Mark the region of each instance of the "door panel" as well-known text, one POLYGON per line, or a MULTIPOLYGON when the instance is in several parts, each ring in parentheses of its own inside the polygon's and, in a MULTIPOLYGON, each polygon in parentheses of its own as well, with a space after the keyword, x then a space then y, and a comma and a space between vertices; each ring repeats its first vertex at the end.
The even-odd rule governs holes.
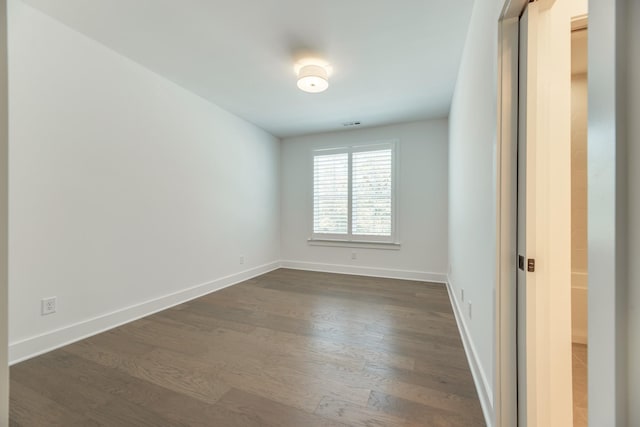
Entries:
POLYGON ((535 410, 531 410, 535 405, 535 387, 533 369, 536 353, 534 332, 536 326, 531 324, 534 313, 529 313, 534 302, 535 277, 533 272, 528 271, 528 259, 534 258, 535 248, 535 169, 536 83, 537 74, 536 65, 536 34, 537 4, 529 4, 522 15, 520 21, 519 69, 518 110, 518 188, 517 203, 518 207, 517 232, 517 250, 518 254, 517 265, 517 347, 518 369, 518 425, 521 427, 537 425, 535 410))
POLYGON ((526 79, 528 16, 528 10, 525 9, 520 21, 519 72, 518 121, 518 193, 517 200, 518 210, 517 233, 517 261, 518 265, 517 274, 517 326, 518 390, 518 425, 522 427, 526 426, 526 383, 524 379, 526 375, 526 345, 524 341, 526 337, 526 297, 525 293, 526 287, 526 271, 524 264, 526 264, 526 234, 525 230, 526 218, 526 95, 526 79))
POLYGON ((528 4, 520 18, 518 88, 518 255, 523 257, 517 276, 518 426, 572 426, 570 283, 571 279, 571 149, 570 32, 573 2, 548 2, 536 1, 528 4), (528 271, 528 259, 536 259, 535 271, 528 271))

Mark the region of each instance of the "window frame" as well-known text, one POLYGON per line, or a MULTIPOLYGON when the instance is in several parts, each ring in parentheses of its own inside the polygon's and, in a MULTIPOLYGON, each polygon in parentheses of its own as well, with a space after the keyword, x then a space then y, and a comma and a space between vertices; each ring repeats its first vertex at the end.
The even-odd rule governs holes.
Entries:
POLYGON ((398 217, 398 197, 399 141, 395 139, 320 148, 311 149, 311 199, 310 232, 309 244, 323 246, 352 246, 390 249, 399 248, 398 217), (375 151, 384 149, 391 149, 391 236, 365 235, 353 235, 353 205, 352 201, 353 191, 353 154, 359 152, 375 151), (314 203, 315 199, 315 156, 320 155, 343 154, 348 153, 348 225, 346 234, 324 233, 315 233, 314 229, 315 209, 314 203))

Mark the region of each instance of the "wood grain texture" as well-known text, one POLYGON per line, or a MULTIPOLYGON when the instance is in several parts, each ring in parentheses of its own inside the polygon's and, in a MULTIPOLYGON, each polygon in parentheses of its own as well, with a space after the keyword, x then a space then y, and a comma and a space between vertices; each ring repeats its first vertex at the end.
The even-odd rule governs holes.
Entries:
POLYGON ((10 423, 14 426, 404 426, 484 426, 484 420, 445 287, 438 284, 280 269, 21 363, 11 367, 10 423))
POLYGON ((572 359, 573 401, 574 427, 588 427, 588 354, 587 345, 575 343, 572 343, 572 359))

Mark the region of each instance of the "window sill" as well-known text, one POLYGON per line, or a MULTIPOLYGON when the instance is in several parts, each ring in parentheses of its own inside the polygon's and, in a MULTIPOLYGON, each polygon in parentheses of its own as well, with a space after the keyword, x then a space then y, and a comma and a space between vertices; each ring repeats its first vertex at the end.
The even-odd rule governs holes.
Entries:
POLYGON ((309 245, 314 246, 340 247, 361 248, 391 250, 400 250, 401 244, 398 242, 363 241, 346 240, 328 239, 309 238, 307 241, 309 245))

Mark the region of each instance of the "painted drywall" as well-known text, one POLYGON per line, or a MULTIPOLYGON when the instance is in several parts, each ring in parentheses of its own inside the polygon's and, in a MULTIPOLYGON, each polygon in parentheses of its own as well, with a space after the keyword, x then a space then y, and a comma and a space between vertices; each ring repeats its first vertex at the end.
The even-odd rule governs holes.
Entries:
MULTIPOLYGON (((588 94, 587 89, 587 74, 573 74, 571 82, 571 225, 571 257, 572 271, 571 286, 572 336, 573 342, 587 344, 587 318, 588 302, 587 297, 588 275, 587 265, 588 261, 587 228, 587 111, 588 94)), ((576 44, 572 43, 572 54, 575 54, 576 44)), ((586 56, 586 43, 582 54, 586 56)))
POLYGON ((629 89, 624 80, 627 60, 635 45, 626 46, 628 12, 625 7, 634 1, 618 0, 610 2, 589 1, 589 38, 588 43, 589 91, 588 171, 589 187, 588 191, 589 301, 589 425, 607 425, 623 426, 635 424, 627 422, 627 390, 627 308, 628 304, 627 289, 627 233, 627 186, 625 130, 625 118, 629 117, 625 97, 629 89))
POLYGON ((640 359, 640 261, 640 205, 640 144, 640 79, 640 53, 636 41, 640 40, 640 1, 629 1, 629 9, 627 15, 627 26, 629 33, 625 38, 628 42, 626 49, 625 56, 628 60, 628 68, 626 74, 628 82, 625 88, 628 98, 627 111, 626 115, 628 128, 627 135, 628 159, 628 200, 629 206, 628 221, 629 248, 628 257, 629 276, 628 299, 628 342, 627 373, 629 389, 628 394, 628 425, 640 425, 640 367, 638 363, 640 359))
POLYGON ((279 141, 253 125, 225 111, 63 25, 19 1, 11 0, 9 9, 10 165, 10 340, 14 349, 35 342, 30 351, 43 351, 37 344, 43 337, 151 301, 279 261, 279 141), (40 315, 40 298, 57 296, 57 313, 45 316, 40 315))
POLYGON ((447 121, 443 119, 380 127, 328 133, 284 139, 281 144, 281 225, 282 229, 281 252, 286 266, 401 277, 444 281, 447 265, 447 121), (307 240, 311 235, 312 217, 312 150, 317 148, 366 143, 392 139, 399 140, 399 170, 397 188, 400 250, 392 250, 361 248, 311 246, 307 240), (351 259, 354 251, 357 259, 351 259))
POLYGON ((8 242, 8 125, 7 58, 6 1, 0 0, 0 427, 8 426, 9 380, 8 357, 8 242))
MULTIPOLYGON (((634 388, 632 373, 637 366, 628 370, 628 364, 637 363, 632 359, 627 359, 631 344, 627 333, 635 331, 632 324, 628 329, 629 275, 634 261, 629 250, 633 245, 633 219, 628 216, 632 193, 638 189, 628 184, 627 165, 628 157, 626 140, 627 118, 633 127, 632 118, 625 98, 634 99, 626 80, 629 65, 633 63, 636 46, 629 42, 628 23, 634 22, 629 13, 639 11, 632 0, 615 0, 605 2, 589 1, 589 142, 588 158, 589 166, 589 353, 589 425, 636 425, 640 420, 633 422, 628 419, 628 410, 636 405, 629 398, 628 384, 634 388)), ((629 154, 635 152, 630 143, 629 154)))
POLYGON ((450 127, 449 168, 449 229, 450 285, 459 301, 465 308, 463 317, 480 371, 478 384, 482 395, 487 396, 484 403, 486 411, 493 417, 494 352, 495 342, 494 326, 496 266, 496 150, 497 96, 497 25, 503 0, 476 0, 474 6, 449 118, 450 127), (469 303, 473 304, 471 316, 466 308, 469 303), (465 294, 464 303, 461 298, 462 288, 465 294))

